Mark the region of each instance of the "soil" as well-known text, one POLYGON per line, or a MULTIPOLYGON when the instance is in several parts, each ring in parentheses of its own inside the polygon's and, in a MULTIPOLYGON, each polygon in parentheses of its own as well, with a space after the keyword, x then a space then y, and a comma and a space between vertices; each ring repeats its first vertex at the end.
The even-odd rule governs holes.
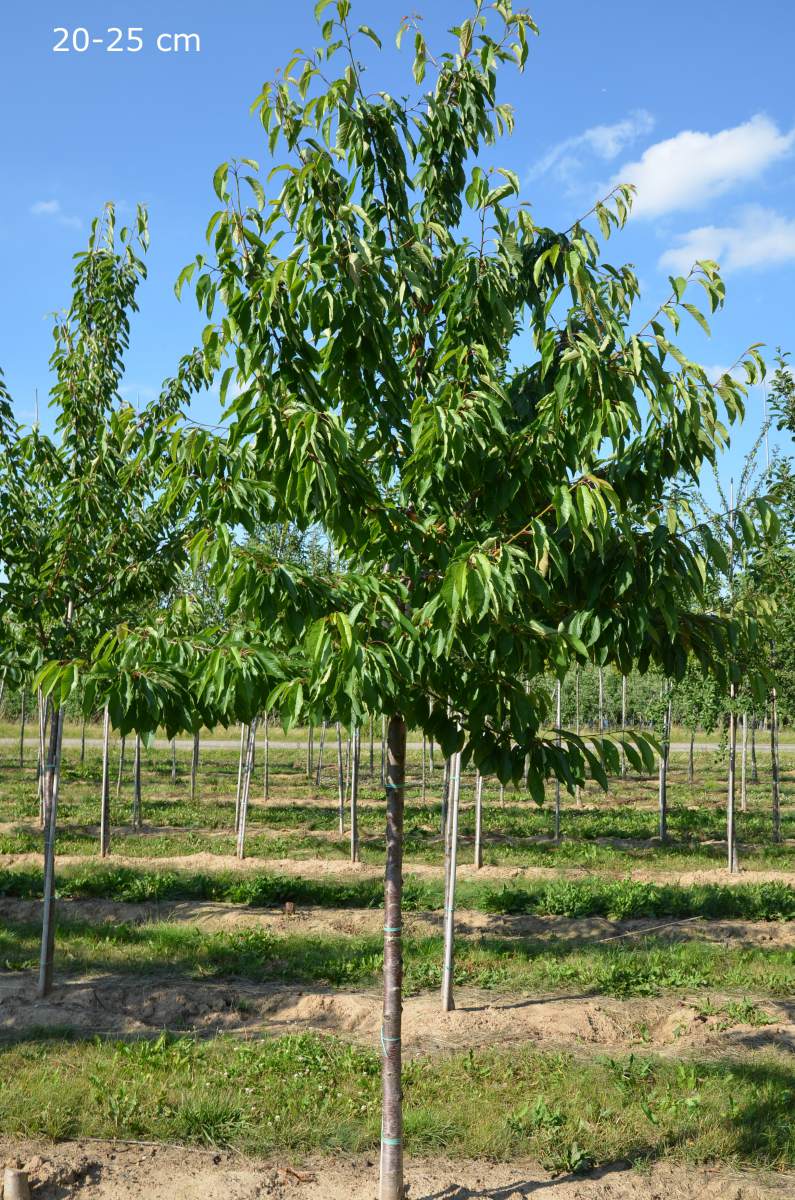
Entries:
MULTIPOLYGON (((140 1143, 82 1141, 55 1143, 0 1138, 0 1162, 29 1168, 33 1200, 128 1200, 133 1197, 161 1200, 281 1200, 374 1200, 377 1193, 377 1163, 374 1157, 336 1156, 332 1158, 257 1160, 226 1152, 140 1143)), ((436 1155, 431 1159, 408 1159, 405 1172, 411 1200, 515 1200, 536 1195, 547 1200, 782 1200, 795 1197, 795 1177, 729 1171, 712 1167, 660 1163, 641 1173, 621 1163, 581 1176, 565 1175, 553 1179, 537 1164, 519 1159, 509 1164, 467 1160, 451 1160, 436 1155)))
MULTIPOLYGON (((202 980, 168 973, 75 975, 59 980, 48 998, 36 1000, 33 973, 0 972, 0 1032, 8 1037, 33 1028, 61 1028, 111 1036, 150 1035, 162 1029, 209 1036, 221 1033, 263 1037, 310 1030, 339 1036, 363 1045, 376 1046, 382 1020, 382 995, 378 989, 345 990, 289 984, 202 980)), ((732 1021, 722 1009, 738 996, 709 995, 710 1012, 705 1012, 706 997, 622 1000, 578 995, 521 997, 462 987, 456 991, 456 1010, 443 1015, 435 990, 404 999, 403 1033, 406 1056, 452 1052, 477 1046, 532 1042, 542 1047, 620 1052, 632 1047, 675 1057, 696 1053, 711 1056, 733 1055, 767 1048, 795 1053, 795 1002, 759 1002, 768 1024, 732 1021)))
MULTIPOLYGON (((761 946, 768 948, 795 947, 795 922, 760 922, 730 920, 641 918, 621 921, 602 918, 570 918, 559 916, 488 914, 474 910, 456 909, 456 938, 474 937, 556 939, 590 944, 648 936, 673 941, 713 941, 728 945, 761 946)), ((267 929, 278 935, 381 936, 383 925, 382 910, 298 906, 289 916, 280 908, 251 908, 238 905, 200 901, 124 902, 101 900, 59 900, 58 916, 69 921, 96 924, 141 924, 153 921, 195 925, 207 931, 252 928, 267 929)), ((408 938, 436 937, 442 933, 443 915, 441 911, 404 913, 403 927, 408 938)), ((0 897, 0 919, 37 924, 41 922, 41 901, 0 897)))
MULTIPOLYGON (((259 857, 240 860, 235 856, 201 852, 185 855, 149 858, 112 855, 107 861, 108 865, 155 871, 167 869, 209 873, 223 871, 260 871, 278 875, 317 879, 341 877, 383 878, 383 867, 337 859, 267 859, 259 857)), ((793 883, 793 871, 763 869, 731 873, 725 868, 710 868, 688 871, 652 870, 644 868, 627 869, 622 867, 613 872, 601 871, 600 877, 628 878, 635 881, 686 886, 700 884, 734 884, 772 882, 793 883)), ((484 866, 478 870, 469 863, 458 867, 458 881, 505 883, 509 881, 552 880, 556 878, 583 879, 593 877, 591 868, 484 866)), ((0 867, 40 867, 42 860, 40 853, 0 854, 0 867)), ((438 881, 441 877, 441 867, 434 864, 406 863, 405 874, 438 881)), ((57 859, 57 868, 85 866, 88 860, 85 855, 60 855, 57 859)))

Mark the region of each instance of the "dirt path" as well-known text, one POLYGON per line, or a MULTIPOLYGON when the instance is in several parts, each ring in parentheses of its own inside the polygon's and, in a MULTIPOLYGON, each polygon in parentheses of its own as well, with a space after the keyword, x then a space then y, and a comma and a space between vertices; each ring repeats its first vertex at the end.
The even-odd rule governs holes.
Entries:
MULTIPOLYGON (((377 1191, 376 1157, 339 1155, 324 1159, 287 1156, 265 1161, 210 1149, 92 1141, 52 1143, 6 1138, 0 1140, 0 1162, 30 1167, 34 1200, 63 1200, 71 1196, 89 1196, 94 1200, 129 1200, 134 1196, 151 1200, 285 1200, 373 1200, 377 1191)), ((659 1163, 640 1174, 620 1163, 582 1177, 567 1175, 553 1180, 539 1165, 522 1159, 506 1164, 484 1161, 452 1160, 437 1154, 431 1159, 408 1159, 405 1166, 411 1200, 519 1200, 533 1195, 549 1200, 775 1200, 795 1198, 795 1177, 728 1171, 720 1168, 659 1163)))
MULTIPOLYGON (((795 885, 795 854, 792 870, 743 870, 733 875, 724 868, 710 868, 687 871, 676 871, 618 867, 614 871, 600 870, 597 874, 589 867, 560 868, 546 867, 485 866, 478 870, 470 864, 462 864, 457 872, 459 881, 490 883, 524 882, 538 880, 603 878, 630 879, 634 881, 687 886, 701 884, 741 885, 745 883, 780 882, 795 885)), ((352 863, 342 859, 284 859, 247 858, 241 861, 233 855, 222 855, 200 852, 186 855, 148 858, 114 855, 106 861, 110 866, 152 871, 175 870, 212 873, 224 871, 239 872, 264 872, 277 875, 310 879, 356 878, 374 879, 383 877, 383 866, 352 863)), ((0 854, 0 867, 41 867, 41 853, 0 854)), ((406 866, 405 875, 435 881, 441 880, 441 865, 410 862, 406 866)), ((59 855, 56 867, 85 867, 89 860, 84 855, 59 855)))
MULTIPOLYGON (((517 938, 552 939, 589 944, 624 941, 649 935, 674 942, 708 941, 745 947, 795 948, 795 922, 756 922, 737 920, 677 919, 647 918, 620 921, 603 918, 490 914, 460 908, 456 912, 456 936, 460 938, 517 938)), ((100 925, 137 924, 160 922, 195 925, 208 932, 252 928, 266 929, 278 935, 325 936, 382 936, 383 912, 375 909, 343 909, 300 906, 289 916, 280 908, 264 909, 204 901, 122 902, 99 900, 61 900, 58 904, 59 919, 100 925)), ((436 937, 442 933, 442 911, 404 913, 403 928, 408 938, 436 937)), ((0 920, 38 924, 41 919, 41 901, 0 898, 0 920)))
MULTIPOLYGON (((450 1052, 485 1045, 537 1042, 542 1047, 620 1053, 630 1048, 676 1057, 698 1054, 711 1056, 735 1055, 767 1048, 795 1053, 795 1002, 759 1001, 758 1010, 767 1022, 734 1020, 725 1007, 741 997, 710 993, 708 1010, 706 996, 623 1000, 588 996, 506 997, 480 989, 457 988, 455 1011, 443 1015, 436 990, 409 997, 404 1001, 403 1030, 405 1052, 409 1056, 450 1052)), ((8 1038, 33 1027, 62 1028, 111 1036, 151 1034, 159 1030, 214 1035, 220 1033, 274 1036, 308 1030, 335 1035, 375 1048, 382 1022, 382 995, 378 989, 345 990, 284 984, 202 980, 165 972, 133 975, 94 974, 60 979, 47 999, 36 1000, 33 973, 0 972, 0 1031, 8 1038)))

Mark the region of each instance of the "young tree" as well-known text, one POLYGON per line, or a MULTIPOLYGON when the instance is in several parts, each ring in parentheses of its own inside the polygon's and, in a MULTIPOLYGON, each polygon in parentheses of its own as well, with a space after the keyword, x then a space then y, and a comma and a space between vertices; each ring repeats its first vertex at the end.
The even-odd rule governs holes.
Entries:
MULTIPOLYGON (((210 219, 211 254, 185 268, 209 321, 203 341, 207 363, 219 372, 229 428, 224 436, 168 423, 152 453, 173 455, 167 496, 205 524, 193 545, 226 587, 231 612, 262 639, 292 646, 280 680, 262 663, 262 707, 279 710, 287 724, 321 712, 354 727, 372 713, 386 718, 386 867, 381 1200, 403 1196, 401 1091, 401 867, 407 721, 439 742, 445 756, 527 786, 539 801, 551 775, 570 787, 620 768, 615 740, 550 730, 551 702, 545 679, 587 659, 626 671, 656 662, 672 677, 683 672, 689 654, 719 671, 732 625, 700 610, 705 566, 689 514, 680 502, 659 503, 667 484, 683 472, 693 479, 725 440, 720 406, 734 419, 744 390, 727 375, 716 386, 671 340, 683 310, 688 280, 672 279, 670 297, 652 317, 634 324, 638 287, 633 271, 604 264, 596 237, 582 220, 563 233, 537 225, 519 198, 520 182, 511 171, 485 171, 478 157, 514 120, 495 92, 498 67, 514 58, 524 68, 533 22, 502 0, 487 10, 480 1, 453 32, 453 47, 436 55, 413 24, 415 97, 398 100, 365 82, 354 39, 379 40, 366 25, 354 30, 348 0, 320 1, 323 46, 312 54, 298 53, 257 102, 271 151, 281 148, 280 171, 262 182, 252 161, 218 167, 214 184, 222 206, 210 219), (325 573, 283 564, 266 548, 238 547, 235 530, 279 521, 321 530, 336 552, 325 573), (527 366, 515 367, 511 353, 521 331, 535 346, 527 366)), ((626 219, 630 190, 621 188, 589 214, 606 235, 626 219)), ((692 274, 715 309, 724 293, 714 264, 704 263, 692 274)), ((635 734, 625 745, 635 767, 651 754, 635 734)), ((134 655, 141 638, 122 635, 114 653, 134 655)), ((176 653, 164 639, 158 651, 171 663, 176 653)))

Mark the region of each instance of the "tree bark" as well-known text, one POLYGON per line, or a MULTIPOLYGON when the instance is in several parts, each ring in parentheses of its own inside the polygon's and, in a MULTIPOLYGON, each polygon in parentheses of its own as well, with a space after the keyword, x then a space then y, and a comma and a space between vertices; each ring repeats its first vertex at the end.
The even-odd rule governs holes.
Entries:
POLYGON ((336 724, 337 746, 337 767, 338 789, 338 826, 340 838, 344 835, 345 784, 343 762, 342 735, 340 722, 338 720, 336 724))
POLYGON ((666 712, 664 717, 663 746, 659 764, 659 786, 658 790, 659 808, 659 837, 662 843, 667 840, 667 774, 670 739, 671 699, 669 698, 666 712))
POLYGON ((406 745, 406 726, 402 716, 392 716, 389 721, 386 799, 386 858, 384 914, 384 1000, 381 1038, 382 1050, 382 1120, 379 1200, 403 1200, 403 1133, 401 1068, 402 1052, 402 898, 403 823, 406 745))
POLYGON ((427 773, 426 769, 427 755, 427 737, 423 732, 422 744, 421 779, 421 800, 423 804, 427 801, 427 773))
POLYGON ((316 788, 320 789, 322 785, 322 779, 323 759, 326 736, 327 728, 327 723, 325 720, 322 722, 315 777, 316 783, 316 788))
POLYGON ((729 743, 728 789, 727 800, 727 866, 730 873, 736 873, 738 869, 736 837, 735 811, 736 789, 736 763, 737 721, 735 709, 736 693, 736 685, 731 683, 730 693, 729 729, 728 733, 729 743))
POLYGON ((742 714, 742 732, 741 765, 740 802, 741 812, 747 813, 747 754, 748 732, 748 716, 747 711, 742 714))
POLYGON ((381 778, 382 786, 386 786, 387 756, 387 725, 386 718, 382 716, 381 752, 381 778))
POLYGON ((172 786, 176 786, 177 776, 177 766, 176 743, 176 738, 171 738, 171 780, 172 786))
POLYGON ((751 783, 758 783, 758 769, 756 749, 756 740, 755 736, 756 730, 756 720, 752 715, 751 724, 751 783))
POLYGON ((476 774, 475 799, 475 832, 474 855, 474 866, 478 869, 482 868, 483 863, 482 844, 482 805, 483 777, 478 770, 476 774))
POLYGON ((691 735, 690 739, 688 765, 688 782, 691 786, 694 781, 694 752, 695 730, 691 730, 691 735))
POLYGON ((48 995, 52 987, 55 929, 55 847, 57 824, 57 808, 60 780, 60 770, 64 712, 63 705, 56 708, 53 704, 48 752, 44 776, 45 830, 42 934, 37 995, 41 998, 48 995))
POLYGON ((250 786, 254 763, 257 719, 253 718, 248 727, 245 764, 242 784, 239 823, 237 837, 237 856, 241 861, 245 856, 245 841, 250 791, 250 786))
POLYGON ((372 714, 370 714, 369 721, 369 778, 372 785, 374 778, 374 718, 372 714))
POLYGON ((627 773, 627 761, 624 746, 624 739, 626 734, 627 722, 627 676, 622 674, 622 712, 621 716, 622 728, 621 770, 622 779, 627 773))
POLYGON ((269 755, 270 744, 269 731, 269 713, 266 711, 264 715, 264 768, 263 791, 263 799, 268 802, 269 796, 269 776, 270 772, 269 755))
POLYGON ((450 761, 450 795, 448 824, 448 837, 449 853, 446 857, 448 862, 446 878, 444 924, 444 952, 442 976, 442 1010, 446 1012, 453 1010, 455 1006, 453 992, 454 952, 454 924, 456 879, 461 762, 461 753, 456 751, 450 761))
POLYGON ((19 765, 20 769, 24 769, 24 752, 25 730, 26 718, 27 714, 26 709, 26 693, 24 681, 22 686, 21 703, 20 724, 19 745, 19 765))
MULTIPOLYGON (((575 730, 578 737, 580 733, 580 667, 575 668, 575 730)), ((582 804, 580 784, 575 784, 575 800, 579 808, 582 804)))
POLYGON ((775 688, 771 692, 771 709, 770 732, 771 755, 772 795, 772 838, 774 843, 781 843, 780 784, 778 745, 777 692, 775 688))
POLYGON ((136 734, 134 750, 133 789, 132 822, 133 829, 141 829, 141 739, 140 734, 136 734))
MULTIPOLYGON (((561 826, 561 788, 559 779, 556 775, 555 782, 554 830, 554 840, 559 843, 561 826)), ((561 737, 560 733, 562 721, 562 689, 560 679, 556 683, 556 746, 561 747, 561 737)))
POLYGON ((195 802, 197 794, 197 778, 199 762, 200 744, 200 733, 198 730, 194 733, 191 763, 191 774, 190 795, 191 803, 195 802))
POLYGON ((110 726, 108 704, 104 707, 103 724, 102 777, 100 820, 100 854, 103 859, 109 854, 111 837, 110 816, 110 780, 109 741, 110 726))
POLYGON ((357 724, 353 731, 353 750, 350 787, 350 844, 351 862, 359 862, 358 791, 359 783, 361 737, 361 728, 357 724))
POLYGON ((241 730, 239 750, 239 756, 236 791, 235 812, 235 834, 239 832, 243 780, 247 750, 247 739, 248 727, 245 722, 241 722, 241 730))
POLYGON ((80 762, 81 768, 85 763, 86 735, 86 719, 84 714, 81 721, 81 733, 80 756, 80 762))
POLYGON ((116 798, 119 799, 121 792, 126 744, 126 735, 122 735, 120 744, 117 782, 116 793, 116 798))

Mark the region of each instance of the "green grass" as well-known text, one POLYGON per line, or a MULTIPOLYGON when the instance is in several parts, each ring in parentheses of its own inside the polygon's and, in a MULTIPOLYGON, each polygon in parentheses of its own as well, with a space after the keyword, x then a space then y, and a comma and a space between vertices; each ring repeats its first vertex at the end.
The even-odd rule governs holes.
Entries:
MULTIPOLYGON (((733 948, 713 943, 671 942, 651 937, 623 943, 575 942, 556 939, 484 937, 476 940, 458 939, 454 976, 457 984, 495 990, 507 994, 573 992, 621 997, 657 995, 666 991, 706 989, 789 996, 795 992, 795 954, 791 949, 733 948)), ((172 979, 175 971, 194 978, 242 978, 253 982, 282 981, 346 987, 374 987, 381 981, 383 939, 376 935, 282 935, 261 929, 209 932, 180 923, 97 925, 70 919, 59 923, 57 937, 57 969, 84 974, 95 972, 165 973, 172 979)), ((409 995, 441 984, 442 936, 404 939, 405 990, 409 995)), ((0 965, 10 969, 29 969, 35 966, 41 926, 7 921, 0 931, 0 965)))
MULTIPOLYGON (((640 917, 695 917, 758 920, 795 920, 795 888, 783 883, 678 885, 664 885, 621 879, 595 879, 538 881, 496 887, 485 883, 463 881, 457 889, 458 906, 493 913, 521 913, 575 917, 600 916, 617 919, 640 917)), ((57 882, 58 894, 69 899, 101 898, 124 901, 173 900, 211 900, 257 906, 280 905, 286 901, 330 907, 377 908, 383 904, 383 882, 379 879, 311 879, 260 872, 197 872, 142 870, 126 867, 89 863, 60 871, 57 882)), ((0 895, 33 898, 41 897, 43 881, 40 868, 0 868, 0 895)), ((439 910, 443 905, 443 882, 422 880, 407 873, 404 889, 404 905, 407 911, 439 910)))
MULTIPOLYGON (((583 1060, 566 1053, 543 1053, 525 1046, 503 1051, 482 1049, 436 1061, 416 1058, 404 1066, 406 1150, 415 1154, 435 1152, 506 1160, 528 1155, 555 1172, 579 1171, 620 1160, 642 1162, 664 1157, 785 1169, 795 1166, 795 1077, 789 1065, 763 1056, 749 1063, 687 1062, 632 1056, 583 1060)), ((246 1044, 224 1037, 202 1043, 186 1037, 133 1042, 75 1042, 58 1037, 20 1042, 0 1052, 0 1133, 13 1136, 136 1138, 233 1147, 252 1153, 374 1150, 379 1139, 380 1085, 378 1056, 330 1038, 300 1035, 246 1044)))

